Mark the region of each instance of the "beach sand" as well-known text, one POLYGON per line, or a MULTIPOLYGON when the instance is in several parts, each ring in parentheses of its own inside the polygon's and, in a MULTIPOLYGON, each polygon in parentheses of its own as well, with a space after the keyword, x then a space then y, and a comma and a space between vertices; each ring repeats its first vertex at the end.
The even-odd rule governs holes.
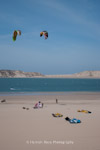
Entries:
POLYGON ((78 92, 74 93, 57 93, 49 95, 41 95, 7 96, 0 96, 0 101, 6 98, 6 102, 0 104, 0 150, 41 150, 67 150, 65 149, 72 150, 100 150, 100 97, 100 93, 89 93, 81 92, 83 93, 78 92), (71 124, 64 119, 68 116, 70 118, 76 118, 82 121, 80 124, 71 124), (44 107, 40 109, 34 109, 34 104, 38 101, 44 102, 44 107), (52 117, 52 113, 59 113, 63 114, 63 117, 59 118, 52 117), (80 109, 80 110, 84 109, 93 112, 89 114, 78 112, 76 111, 80 109), (29 108, 29 110, 23 109, 23 107, 29 108), (58 104, 56 104, 56 99, 58 99, 58 104))

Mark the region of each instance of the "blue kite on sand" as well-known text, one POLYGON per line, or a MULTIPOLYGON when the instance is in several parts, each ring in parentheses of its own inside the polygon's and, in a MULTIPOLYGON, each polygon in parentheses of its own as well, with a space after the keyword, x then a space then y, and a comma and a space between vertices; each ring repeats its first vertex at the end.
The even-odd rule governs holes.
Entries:
POLYGON ((81 120, 75 118, 71 119, 68 117, 66 117, 65 120, 70 122, 71 123, 76 123, 74 124, 81 123, 81 120))

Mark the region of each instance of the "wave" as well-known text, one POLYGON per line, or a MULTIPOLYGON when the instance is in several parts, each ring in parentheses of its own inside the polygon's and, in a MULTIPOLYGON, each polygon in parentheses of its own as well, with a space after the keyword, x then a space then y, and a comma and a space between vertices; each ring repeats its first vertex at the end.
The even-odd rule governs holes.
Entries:
POLYGON ((10 88, 10 90, 17 90, 14 88, 10 88))

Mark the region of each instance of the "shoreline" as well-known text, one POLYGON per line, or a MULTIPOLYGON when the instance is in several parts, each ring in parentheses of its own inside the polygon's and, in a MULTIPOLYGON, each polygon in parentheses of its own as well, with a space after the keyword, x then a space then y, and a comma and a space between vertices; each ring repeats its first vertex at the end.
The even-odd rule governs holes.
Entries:
POLYGON ((82 102, 97 101, 95 100, 100 101, 100 92, 49 92, 51 93, 46 92, 42 93, 42 92, 38 94, 40 95, 0 95, 0 104, 14 104, 27 103, 25 104, 32 103, 30 104, 35 103, 38 101, 40 101, 47 104, 49 103, 49 104, 51 103, 56 104, 56 98, 60 104, 61 103, 67 104, 69 102, 73 101, 74 103, 76 102, 80 102, 84 101, 82 102), (5 103, 1 103, 1 102, 4 98, 6 101, 5 103))
POLYGON ((64 75, 66 76, 62 75, 61 76, 59 75, 47 75, 43 76, 38 76, 34 77, 36 76, 32 77, 0 77, 0 79, 100 79, 100 77, 97 77, 93 76, 95 77, 82 76, 83 77, 70 76, 64 75))
POLYGON ((76 94, 93 94, 91 93, 96 94, 100 94, 100 91, 62 91, 64 92, 60 91, 62 92, 57 91, 55 92, 56 91, 52 92, 54 91, 43 92, 39 92, 35 91, 37 92, 0 92, 0 96, 25 96, 23 95, 30 96, 31 95, 36 96, 49 95, 47 96, 52 95, 56 95, 54 96, 59 95, 63 95, 76 94))

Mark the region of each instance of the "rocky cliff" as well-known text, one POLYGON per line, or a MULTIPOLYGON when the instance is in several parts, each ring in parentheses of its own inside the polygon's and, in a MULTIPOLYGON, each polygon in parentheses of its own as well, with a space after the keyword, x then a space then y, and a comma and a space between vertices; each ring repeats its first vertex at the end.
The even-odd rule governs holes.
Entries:
POLYGON ((0 78, 29 78, 38 77, 42 77, 45 76, 41 74, 36 72, 25 72, 21 71, 9 70, 0 70, 0 78))

